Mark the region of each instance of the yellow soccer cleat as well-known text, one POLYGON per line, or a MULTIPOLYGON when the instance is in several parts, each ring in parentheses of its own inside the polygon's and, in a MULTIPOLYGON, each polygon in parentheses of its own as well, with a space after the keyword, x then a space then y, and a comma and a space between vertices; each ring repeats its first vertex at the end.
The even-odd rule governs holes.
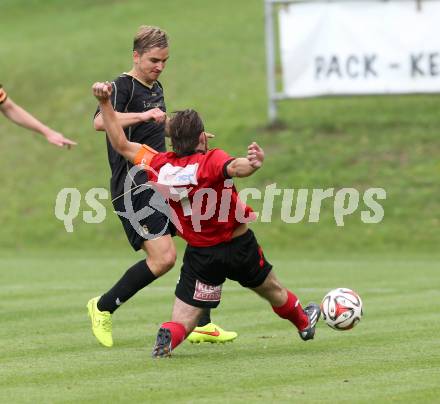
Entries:
POLYGON ((187 340, 192 343, 200 343, 205 342, 216 343, 220 343, 231 342, 236 338, 238 334, 232 331, 226 331, 213 323, 209 323, 202 327, 196 327, 193 332, 188 335, 187 340))
POLYGON ((112 324, 111 313, 107 311, 100 311, 97 307, 97 303, 100 297, 96 297, 89 300, 87 304, 88 314, 91 319, 92 325, 92 329, 93 333, 99 342, 103 345, 107 347, 113 347, 112 328, 112 324))

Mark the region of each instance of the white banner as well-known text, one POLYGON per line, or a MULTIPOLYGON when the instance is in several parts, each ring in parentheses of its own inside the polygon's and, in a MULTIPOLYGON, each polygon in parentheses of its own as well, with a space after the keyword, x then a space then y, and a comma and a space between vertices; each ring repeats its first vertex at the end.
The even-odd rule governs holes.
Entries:
POLYGON ((280 46, 283 75, 284 94, 288 97, 304 97, 320 95, 342 94, 425 93, 440 92, 440 1, 423 0, 419 11, 415 1, 371 1, 358 0, 327 3, 300 3, 282 7, 279 14, 280 30, 280 46))

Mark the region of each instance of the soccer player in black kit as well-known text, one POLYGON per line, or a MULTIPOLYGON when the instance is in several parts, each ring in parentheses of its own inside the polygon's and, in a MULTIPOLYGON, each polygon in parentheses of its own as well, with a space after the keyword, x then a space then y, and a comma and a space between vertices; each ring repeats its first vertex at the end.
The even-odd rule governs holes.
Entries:
MULTIPOLYGON (((132 164, 114 150, 107 138, 108 158, 112 173, 111 182, 112 203, 123 225, 128 239, 134 250, 144 249, 147 258, 140 261, 127 270, 121 278, 103 295, 91 299, 87 305, 94 335, 102 345, 109 347, 113 346, 112 329, 112 315, 115 310, 139 291, 172 268, 176 259, 176 250, 172 239, 173 227, 164 211, 155 209, 155 195, 153 191, 143 186, 147 181, 145 172, 134 169, 132 164), (147 208, 147 214, 135 217, 133 213, 147 208), (126 208, 126 201, 133 206, 129 213, 126 208)), ((157 151, 165 151, 165 130, 166 110, 162 86, 157 80, 164 69, 169 55, 167 34, 159 28, 150 26, 141 26, 133 41, 133 67, 130 71, 119 76, 112 84, 112 92, 111 101, 119 122, 124 129, 125 135, 129 140, 148 145, 157 151)), ((192 342, 224 342, 234 340, 237 336, 236 332, 225 331, 211 322, 209 309, 207 310, 194 331, 186 338, 192 342)), ((94 126, 97 131, 104 131, 104 126, 99 109, 95 113, 94 126)))

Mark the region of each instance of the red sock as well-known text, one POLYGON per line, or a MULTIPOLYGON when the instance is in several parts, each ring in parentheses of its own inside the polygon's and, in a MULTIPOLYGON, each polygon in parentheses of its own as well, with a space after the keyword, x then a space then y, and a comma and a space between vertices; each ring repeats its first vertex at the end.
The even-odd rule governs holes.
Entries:
POLYGON ((308 318, 306 314, 305 314, 297 296, 288 290, 287 291, 288 297, 286 302, 283 306, 277 307, 272 306, 274 312, 279 316, 284 319, 286 319, 293 323, 300 331, 304 329, 308 326, 308 318))
POLYGON ((186 336, 186 330, 184 326, 180 323, 174 322, 166 322, 161 325, 161 328, 166 328, 170 330, 171 334, 172 341, 171 342, 171 348, 173 349, 183 342, 186 336))

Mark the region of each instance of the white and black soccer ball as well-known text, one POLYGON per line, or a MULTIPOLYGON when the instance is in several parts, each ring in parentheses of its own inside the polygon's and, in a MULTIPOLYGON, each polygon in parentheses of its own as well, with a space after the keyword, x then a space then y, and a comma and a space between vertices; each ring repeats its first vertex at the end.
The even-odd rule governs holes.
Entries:
POLYGON ((328 326, 334 329, 343 331, 351 329, 360 321, 363 314, 362 301, 359 295, 351 289, 345 288, 339 288, 329 291, 322 300, 321 307, 322 316, 328 326))

